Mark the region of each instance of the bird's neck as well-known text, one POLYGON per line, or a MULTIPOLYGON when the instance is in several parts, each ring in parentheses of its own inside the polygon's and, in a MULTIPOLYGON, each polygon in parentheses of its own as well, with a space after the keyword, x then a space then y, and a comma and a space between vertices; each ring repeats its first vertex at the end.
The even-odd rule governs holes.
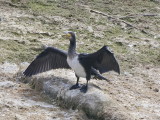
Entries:
POLYGON ((76 56, 76 39, 74 38, 73 37, 70 41, 70 43, 68 51, 68 55, 71 59, 72 58, 76 56))

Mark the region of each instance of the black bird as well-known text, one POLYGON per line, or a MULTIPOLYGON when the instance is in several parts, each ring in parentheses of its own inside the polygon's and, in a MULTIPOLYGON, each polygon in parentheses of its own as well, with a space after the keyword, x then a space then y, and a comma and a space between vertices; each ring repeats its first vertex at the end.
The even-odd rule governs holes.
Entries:
POLYGON ((103 79, 107 80, 101 74, 112 70, 120 74, 120 71, 118 63, 114 56, 114 54, 110 51, 109 50, 107 46, 104 46, 96 52, 94 53, 88 54, 84 53, 80 54, 76 53, 76 37, 74 32, 68 31, 70 32, 65 32, 65 37, 70 40, 70 43, 69 47, 68 52, 52 47, 48 47, 41 53, 36 57, 24 72, 25 77, 26 76, 30 76, 43 72, 53 69, 64 68, 71 69, 69 68, 73 69, 77 78, 77 80, 76 84, 71 87, 70 90, 79 88, 81 92, 82 92, 86 93, 88 88, 88 82, 91 78, 91 76, 93 76, 98 79, 103 79), (84 85, 80 88, 78 81, 79 83, 79 77, 81 77, 86 78, 87 82, 86 81, 86 85, 84 85))

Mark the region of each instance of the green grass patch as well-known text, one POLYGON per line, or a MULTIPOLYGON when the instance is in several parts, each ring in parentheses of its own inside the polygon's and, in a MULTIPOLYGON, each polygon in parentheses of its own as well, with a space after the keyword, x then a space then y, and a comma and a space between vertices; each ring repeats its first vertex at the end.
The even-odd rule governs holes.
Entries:
MULTIPOLYGON (((36 55, 40 52, 38 47, 34 46, 36 45, 34 44, 30 45, 26 45, 25 42, 21 42, 13 40, 0 40, 0 44, 1 52, 4 53, 0 58, 0 63, 1 63, 7 60, 7 61, 11 62, 18 63, 26 61, 31 61, 34 57, 36 55)), ((37 46, 39 44, 37 43, 36 43, 37 46)))
POLYGON ((27 5, 35 14, 40 15, 47 15, 62 16, 66 17, 70 16, 70 11, 61 7, 63 6, 57 2, 47 3, 47 1, 41 0, 36 1, 38 0, 31 0, 30 3, 29 1, 27 5))
POLYGON ((141 46, 140 48, 141 54, 137 54, 139 55, 137 56, 140 61, 138 62, 142 62, 148 64, 155 64, 160 65, 160 51, 159 53, 160 49, 151 48, 148 46, 141 46))
MULTIPOLYGON (((83 1, 72 0, 68 1, 64 0, 47 0, 49 1, 41 0, 30 0, 27 4, 28 8, 32 10, 34 15, 39 15, 47 17, 55 16, 59 16, 66 19, 47 23, 45 20, 36 18, 37 17, 30 19, 26 18, 25 21, 30 21, 34 22, 36 21, 40 21, 45 29, 50 32, 54 33, 54 35, 50 36, 43 34, 43 36, 47 38, 51 37, 53 39, 57 39, 57 34, 60 35, 60 32, 63 32, 62 29, 67 28, 65 29, 77 32, 77 51, 79 52, 90 53, 94 52, 99 49, 104 45, 108 45, 121 60, 124 58, 120 57, 122 54, 125 59, 124 66, 128 62, 133 65, 139 63, 146 64, 150 63, 159 64, 159 55, 158 50, 153 49, 142 45, 137 45, 139 54, 130 54, 130 50, 126 43, 115 41, 121 37, 128 41, 134 41, 138 42, 139 38, 143 38, 148 37, 147 35, 139 31, 139 30, 121 25, 118 21, 111 20, 104 16, 99 14, 92 13, 84 7, 82 7, 83 5, 87 6, 92 9, 100 11, 112 16, 117 17, 121 17, 131 15, 150 13, 155 13, 157 9, 156 10, 157 3, 150 1, 145 1, 141 0, 137 1, 125 0, 127 1, 115 0, 110 0, 106 1, 102 0, 81 0, 83 1), (69 25, 65 20, 67 19, 69 23, 79 23, 87 27, 79 29, 79 26, 73 25, 69 26, 69 25), (94 32, 89 32, 86 28, 89 26, 92 26, 94 32), (96 32, 98 32, 103 36, 101 37, 95 35, 96 32)), ((36 50, 35 46, 38 46, 36 39, 38 39, 39 35, 40 34, 28 33, 26 34, 35 38, 35 42, 32 42, 32 40, 29 40, 31 46, 27 46, 21 43, 15 42, 17 41, 12 41, 13 46, 8 42, 4 43, 10 48, 5 47, 1 45, 4 50, 11 52, 7 52, 6 57, 12 60, 16 59, 20 61, 30 61, 30 57, 31 58, 39 53, 36 50)), ((156 19, 148 17, 141 16, 137 17, 124 17, 124 21, 128 22, 138 27, 153 33, 159 31, 156 27, 159 23, 158 18, 156 19), (140 25, 146 24, 150 27, 146 28, 140 25), (154 23, 151 25, 150 20, 154 23), (151 29, 152 27, 157 29, 151 29)), ((53 46, 64 50, 68 49, 69 42, 63 39, 57 40, 60 42, 53 43, 53 46)), ((21 36, 17 33, 13 33, 16 36, 21 36)))

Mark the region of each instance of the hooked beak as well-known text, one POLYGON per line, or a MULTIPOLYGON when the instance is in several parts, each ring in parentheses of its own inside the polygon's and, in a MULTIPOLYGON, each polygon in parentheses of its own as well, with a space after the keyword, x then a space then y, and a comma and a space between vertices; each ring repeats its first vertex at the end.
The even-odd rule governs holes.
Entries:
POLYGON ((69 32, 65 31, 63 35, 61 36, 67 39, 70 39, 71 38, 71 34, 69 32))

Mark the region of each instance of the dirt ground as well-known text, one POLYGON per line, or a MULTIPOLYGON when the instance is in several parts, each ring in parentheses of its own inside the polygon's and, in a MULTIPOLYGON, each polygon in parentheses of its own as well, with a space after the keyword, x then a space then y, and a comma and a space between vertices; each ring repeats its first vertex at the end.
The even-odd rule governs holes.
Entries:
POLYGON ((77 110, 70 110, 62 108, 59 107, 54 100, 51 100, 48 96, 33 89, 31 87, 29 84, 25 84, 19 81, 15 76, 19 69, 19 68, 16 64, 4 63, 4 64, 0 66, 0 113, 1 115, 0 120, 49 120, 80 120, 87 119, 85 115, 77 110))
MULTIPOLYGON (((110 80, 110 83, 105 81, 91 80, 90 83, 96 86, 108 94, 119 103, 120 106, 125 107, 130 115, 134 116, 133 120, 160 120, 160 68, 159 64, 152 64, 151 62, 147 64, 136 63, 129 67, 124 67, 127 66, 126 60, 124 59, 123 53, 122 56, 117 58, 121 59, 120 66, 122 66, 121 71, 121 75, 114 74, 113 72, 107 73, 104 76, 110 80), (123 61, 121 60, 125 60, 125 64, 121 65, 123 61)), ((16 58, 13 52, 13 56, 9 56, 8 59, 14 56, 15 60, 6 62, 2 62, 0 68, 0 113, 1 115, 0 120, 28 120, 26 119, 35 120, 64 120, 76 120, 87 119, 82 113, 77 110, 69 110, 63 109, 57 106, 55 102, 51 100, 46 101, 46 96, 38 92, 33 89, 31 89, 29 85, 18 81, 14 76, 19 70, 19 62, 15 62, 16 58)), ((61 38, 59 33, 55 39, 54 33, 50 32, 51 30, 46 29, 50 24, 50 22, 53 22, 51 18, 47 18, 44 22, 43 16, 34 16, 30 10, 21 9, 8 1, 0 0, 0 42, 6 42, 8 47, 8 49, 4 49, 2 45, 0 50, 4 52, 0 56, 3 61, 6 57, 12 50, 16 50, 16 48, 9 49, 9 45, 10 46, 14 45, 15 40, 19 44, 17 47, 21 48, 21 45, 25 44, 31 47, 26 48, 22 47, 21 52, 22 49, 28 51, 31 49, 37 51, 29 54, 33 56, 39 52, 41 45, 53 45, 50 43, 58 44, 57 39, 61 38), (41 42, 34 43, 37 39, 41 42), (35 46, 37 43, 40 47, 35 46), (45 25, 41 24, 45 22, 45 25)), ((155 49, 159 49, 160 45, 158 40, 152 39, 153 40, 144 38, 147 40, 136 43, 135 41, 129 43, 129 49, 133 49, 134 45, 144 44, 148 44, 155 49)), ((67 24, 67 19, 62 18, 58 16, 54 18, 54 22, 60 21, 67 24)), ((27 58, 24 54, 28 54, 27 51, 26 53, 20 54, 17 57, 21 56, 29 61, 34 58, 27 58)), ((103 37, 103 33, 96 31, 96 35, 103 37)), ((60 30, 62 31, 67 29, 67 25, 60 30)), ((122 44, 126 44, 129 42, 125 39, 122 44)), ((88 31, 92 31, 92 27, 88 27, 88 31)), ((65 46, 65 43, 61 42, 61 46, 65 46)), ((61 72, 57 72, 56 75, 61 75, 61 72)), ((116 40, 120 43, 122 42, 121 39, 116 40)), ((103 29, 103 26, 98 26, 102 29, 103 29)), ((84 44, 79 42, 78 45, 84 44)), ((131 55, 130 58, 135 57, 131 55)), ((159 54, 155 55, 159 57, 159 54)), ((82 35, 81 37, 86 37, 82 35)), ((85 24, 82 24, 81 27, 85 24)), ((136 52, 136 50, 132 52, 136 52)))

